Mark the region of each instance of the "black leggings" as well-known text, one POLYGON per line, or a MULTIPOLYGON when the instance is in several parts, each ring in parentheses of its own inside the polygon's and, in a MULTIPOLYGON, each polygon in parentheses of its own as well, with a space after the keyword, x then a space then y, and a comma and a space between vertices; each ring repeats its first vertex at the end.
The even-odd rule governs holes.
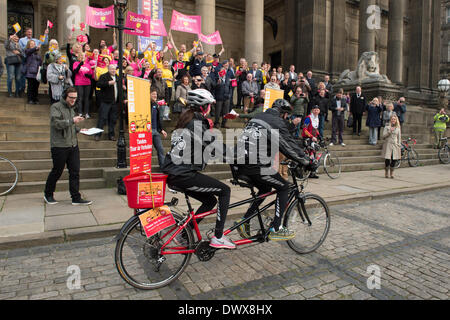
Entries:
POLYGON ((396 166, 397 162, 397 160, 393 160, 391 157, 391 160, 387 159, 385 159, 385 164, 386 168, 390 168, 388 167, 394 168, 396 166))
POLYGON ((174 176, 170 175, 167 181, 170 188, 181 189, 186 195, 195 199, 202 203, 196 212, 196 214, 204 213, 213 210, 217 203, 216 195, 218 198, 218 208, 215 231, 215 236, 218 238, 222 238, 224 228, 230 201, 231 191, 230 187, 223 183, 211 177, 198 173, 193 177, 174 176))
MULTIPOLYGON (((251 179, 254 185, 258 190, 258 196, 268 193, 273 189, 277 190, 277 194, 275 210, 275 217, 273 223, 273 228, 278 231, 281 225, 282 218, 287 206, 289 198, 289 183, 281 177, 282 176, 278 173, 270 176, 256 175, 248 175, 251 179)), ((261 199, 263 200, 256 201, 248 210, 243 219, 250 217, 259 207, 263 203, 265 199, 261 199)))

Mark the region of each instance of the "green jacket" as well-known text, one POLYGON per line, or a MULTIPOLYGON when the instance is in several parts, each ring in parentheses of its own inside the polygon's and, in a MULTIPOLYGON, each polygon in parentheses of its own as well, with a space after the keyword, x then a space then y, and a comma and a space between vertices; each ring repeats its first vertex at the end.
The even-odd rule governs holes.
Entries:
POLYGON ((238 117, 245 119, 250 119, 254 118, 257 114, 262 113, 263 113, 264 109, 264 105, 258 105, 260 106, 255 106, 255 107, 251 113, 247 114, 240 114, 240 116, 238 117))
POLYGON ((442 132, 446 131, 447 125, 445 124, 449 122, 449 117, 448 115, 437 113, 434 117, 434 130, 437 131, 442 131, 442 132))
POLYGON ((76 116, 74 108, 77 106, 70 108, 64 100, 61 100, 51 106, 50 111, 50 128, 51 126, 50 137, 51 147, 64 148, 70 147, 74 147, 78 145, 77 134, 81 130, 74 124, 73 118, 76 116))
POLYGON ((309 101, 310 100, 306 97, 302 97, 298 98, 295 94, 291 97, 291 101, 290 101, 293 108, 293 115, 302 116, 304 117, 306 114, 309 101))

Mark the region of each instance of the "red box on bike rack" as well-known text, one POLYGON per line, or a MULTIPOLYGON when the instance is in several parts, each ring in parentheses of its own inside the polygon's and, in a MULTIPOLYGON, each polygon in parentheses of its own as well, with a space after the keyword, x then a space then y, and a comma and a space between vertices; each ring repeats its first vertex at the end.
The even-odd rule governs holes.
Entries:
POLYGON ((151 174, 151 181, 149 174, 142 172, 127 176, 123 179, 127 192, 128 206, 133 209, 147 209, 162 207, 164 204, 166 188, 166 183, 168 176, 163 174, 151 174))

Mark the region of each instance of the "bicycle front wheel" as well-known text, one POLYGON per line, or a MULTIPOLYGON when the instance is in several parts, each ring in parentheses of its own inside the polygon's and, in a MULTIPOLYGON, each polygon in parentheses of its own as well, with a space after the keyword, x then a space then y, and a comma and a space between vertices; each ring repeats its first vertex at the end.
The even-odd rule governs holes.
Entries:
POLYGON ((438 155, 440 160, 443 164, 447 164, 450 163, 450 149, 448 145, 445 145, 444 147, 440 149, 438 155))
MULTIPOLYGON (((151 290, 160 288, 168 285, 174 281, 182 274, 189 263, 192 254, 173 254, 161 256, 160 249, 178 229, 177 225, 165 229, 150 238, 147 238, 142 228, 139 217, 132 217, 128 227, 123 232, 117 242, 115 252, 115 259, 116 267, 121 277, 129 284, 136 288, 144 290, 151 290)), ((183 242, 182 247, 192 248, 194 240, 191 229, 188 226, 180 232, 179 241, 183 242)), ((175 221, 178 223, 183 220, 180 215, 174 214, 175 221)), ((178 247, 174 239, 167 247, 178 247)))
POLYGON ((16 186, 19 178, 19 174, 18 170, 14 164, 9 160, 0 156, 0 196, 3 196, 11 192, 16 186))
POLYGON ((419 164, 419 157, 418 153, 414 150, 410 150, 409 152, 408 150, 408 162, 411 167, 417 167, 419 164))
POLYGON ((330 154, 327 154, 324 160, 324 169, 328 176, 332 179, 337 179, 340 177, 341 173, 341 166, 340 159, 336 156, 332 154, 328 153, 330 154))
POLYGON ((299 254, 308 254, 318 249, 324 242, 328 234, 330 227, 330 218, 329 209, 324 199, 316 195, 310 194, 306 194, 303 200, 295 200, 289 207, 285 217, 284 224, 288 229, 295 232, 295 238, 287 242, 290 248, 299 254))

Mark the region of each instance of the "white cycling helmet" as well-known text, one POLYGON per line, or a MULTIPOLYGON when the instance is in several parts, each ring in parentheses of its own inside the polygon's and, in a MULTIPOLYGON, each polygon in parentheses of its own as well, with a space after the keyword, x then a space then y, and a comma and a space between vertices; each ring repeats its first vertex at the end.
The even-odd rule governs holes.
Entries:
POLYGON ((197 107, 207 106, 216 102, 213 96, 208 90, 202 89, 197 89, 188 92, 187 101, 188 105, 194 108, 197 107))

